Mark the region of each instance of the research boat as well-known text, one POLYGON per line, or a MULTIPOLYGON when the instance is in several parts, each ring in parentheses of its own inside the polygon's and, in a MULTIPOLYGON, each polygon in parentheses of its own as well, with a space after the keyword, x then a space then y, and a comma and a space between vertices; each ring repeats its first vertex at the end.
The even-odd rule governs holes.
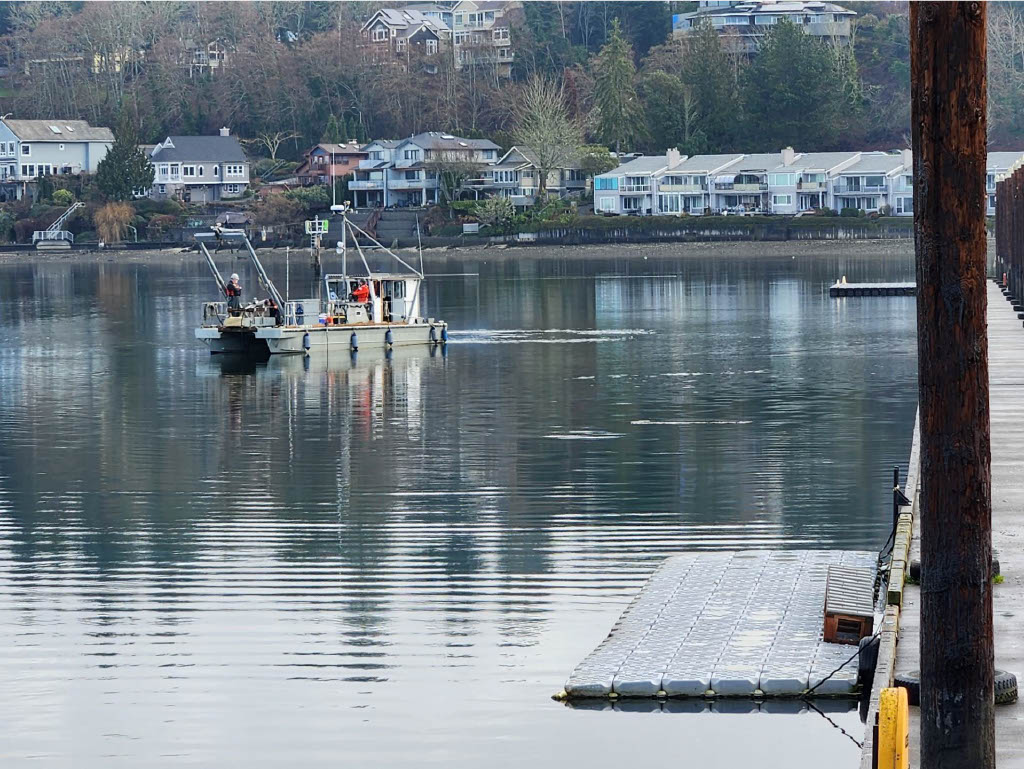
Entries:
POLYGON ((420 268, 416 269, 349 220, 343 210, 341 235, 336 249, 341 263, 341 273, 324 274, 321 288, 322 298, 292 299, 282 296, 267 273, 243 230, 218 229, 209 233, 197 233, 195 237, 223 296, 227 287, 207 247, 211 243, 245 246, 260 281, 270 298, 232 309, 224 302, 206 302, 203 307, 203 324, 194 332, 214 353, 241 352, 280 354, 300 354, 316 349, 388 349, 408 345, 445 345, 449 339, 446 321, 421 317, 422 290, 425 279, 420 253, 420 268), (385 255, 398 265, 394 271, 372 271, 366 256, 366 250, 385 255), (348 243, 350 234, 363 269, 354 274, 348 272, 348 243), (369 244, 365 250, 359 239, 361 235, 369 244))

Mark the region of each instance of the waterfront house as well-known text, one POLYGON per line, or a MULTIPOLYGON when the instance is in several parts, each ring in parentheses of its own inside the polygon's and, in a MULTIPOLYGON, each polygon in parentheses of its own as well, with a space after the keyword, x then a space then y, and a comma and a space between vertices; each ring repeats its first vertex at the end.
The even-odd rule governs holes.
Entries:
POLYGON ((910 149, 898 153, 870 152, 859 153, 857 161, 837 172, 831 186, 831 207, 838 210, 847 209, 857 209, 869 213, 878 212, 887 205, 894 214, 912 214, 912 158, 910 149))
MULTIPOLYGON (((516 206, 528 206, 533 204, 539 191, 540 172, 535 152, 528 146, 513 146, 490 168, 485 170, 480 181, 484 192, 509 199, 516 206)), ((577 163, 570 163, 562 167, 550 170, 547 175, 546 192, 550 197, 567 198, 582 195, 586 189, 586 175, 577 163)))
POLYGON ((656 211, 659 215, 702 214, 711 209, 711 187, 713 180, 744 158, 740 153, 731 154, 703 155, 692 156, 655 175, 654 179, 657 187, 657 206, 656 211))
POLYGON ((673 36, 679 38, 695 33, 703 23, 710 23, 718 34, 726 50, 734 53, 749 54, 756 53, 765 34, 782 19, 787 19, 809 35, 845 45, 851 41, 852 22, 857 13, 830 2, 738 2, 727 0, 700 0, 698 9, 694 12, 673 15, 673 36))
POLYGON ((361 28, 364 49, 368 50, 373 61, 380 63, 390 60, 399 62, 407 67, 414 58, 422 62, 426 71, 433 73, 437 72, 437 64, 433 60, 450 42, 451 32, 437 14, 426 14, 413 8, 392 9, 384 8, 374 13, 361 28))
POLYGON ((996 184, 1003 180, 1024 163, 1024 152, 990 152, 987 157, 986 176, 987 203, 986 212, 987 216, 995 216, 996 194, 996 184))
POLYGON ((770 169, 768 174, 769 212, 777 214, 792 214, 830 207, 829 185, 831 181, 843 170, 853 165, 862 155, 858 152, 795 153, 792 148, 786 148, 780 153, 778 165, 770 169))
POLYGON ((710 192, 711 208, 713 212, 731 211, 744 212, 767 212, 770 208, 770 202, 768 182, 770 171, 780 166, 785 166, 792 162, 796 153, 790 148, 780 153, 763 153, 743 155, 739 161, 730 165, 717 174, 712 180, 710 192))
POLYGON ((418 207, 441 202, 443 196, 438 176, 448 164, 475 167, 465 185, 469 189, 484 187, 485 169, 495 164, 501 147, 487 139, 469 139, 439 132, 424 132, 402 140, 378 140, 363 146, 368 158, 359 162, 348 188, 354 193, 356 207, 418 207))
POLYGON ((301 185, 305 186, 330 184, 332 179, 341 179, 353 174, 361 161, 368 158, 368 153, 353 140, 345 144, 320 143, 305 152, 303 161, 296 171, 296 175, 301 185))
POLYGON ((95 173, 100 162, 106 155, 115 139, 109 128, 92 126, 81 120, 26 120, 5 118, 0 120, 0 197, 7 200, 20 199, 33 191, 38 178, 42 176, 95 173))
POLYGON ((651 215, 657 213, 657 178, 680 165, 687 158, 672 148, 665 155, 637 157, 604 174, 597 175, 594 180, 594 211, 599 214, 618 214, 651 215))
POLYGON ((154 183, 148 194, 155 199, 176 199, 186 202, 201 203, 232 199, 242 197, 249 185, 249 163, 237 139, 230 134, 229 128, 221 128, 218 136, 170 136, 156 146, 149 157, 155 169, 154 183))

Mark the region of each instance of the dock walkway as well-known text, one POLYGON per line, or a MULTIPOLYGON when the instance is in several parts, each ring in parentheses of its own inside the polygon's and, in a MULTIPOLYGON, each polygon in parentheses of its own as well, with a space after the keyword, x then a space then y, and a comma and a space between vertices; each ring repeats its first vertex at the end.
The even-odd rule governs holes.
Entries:
MULTIPOLYGON (((1019 682, 1024 679, 1024 517, 1024 352, 1024 327, 998 287, 990 282, 988 288, 988 317, 992 485, 992 540, 1004 582, 993 586, 995 653, 996 668, 1016 673, 1019 682)), ((996 706, 996 739, 997 763, 1000 769, 1024 769, 1024 704, 1019 700, 1014 704, 996 706)), ((920 588, 909 584, 904 588, 896 658, 896 673, 919 669, 920 607, 920 588)), ((919 766, 920 710, 914 706, 911 710, 911 766, 919 766)), ((910 551, 912 560, 920 560, 918 515, 910 551)))
POLYGON ((829 287, 829 297, 876 296, 916 296, 916 283, 847 283, 838 281, 829 287))
POLYGON ((875 569, 878 555, 874 552, 829 550, 783 551, 752 551, 687 553, 666 559, 621 616, 605 640, 574 670, 564 689, 568 698, 615 697, 797 697, 813 686, 817 696, 849 696, 857 685, 857 664, 851 664, 836 672, 858 647, 821 641, 827 567, 837 565, 875 569))

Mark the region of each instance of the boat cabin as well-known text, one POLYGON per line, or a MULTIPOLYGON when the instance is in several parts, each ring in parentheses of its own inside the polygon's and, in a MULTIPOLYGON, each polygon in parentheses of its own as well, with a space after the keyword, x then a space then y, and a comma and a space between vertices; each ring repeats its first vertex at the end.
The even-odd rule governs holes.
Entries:
POLYGON ((418 316, 420 309, 420 278, 414 275, 400 274, 372 273, 367 277, 349 276, 330 274, 324 277, 329 315, 342 318, 342 323, 406 323, 418 316), (356 301, 356 290, 364 283, 369 287, 369 295, 365 302, 356 301))

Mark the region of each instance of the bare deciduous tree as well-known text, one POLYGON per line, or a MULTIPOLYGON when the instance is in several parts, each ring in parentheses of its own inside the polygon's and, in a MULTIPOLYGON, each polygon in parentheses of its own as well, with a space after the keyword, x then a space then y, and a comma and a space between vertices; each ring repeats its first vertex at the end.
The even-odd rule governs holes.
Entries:
POLYGON ((568 116, 563 86, 543 77, 535 76, 523 86, 518 105, 518 120, 513 136, 516 143, 529 150, 538 173, 538 197, 543 198, 546 194, 549 174, 557 170, 569 167, 578 159, 580 147, 583 143, 583 132, 580 124, 568 116))

